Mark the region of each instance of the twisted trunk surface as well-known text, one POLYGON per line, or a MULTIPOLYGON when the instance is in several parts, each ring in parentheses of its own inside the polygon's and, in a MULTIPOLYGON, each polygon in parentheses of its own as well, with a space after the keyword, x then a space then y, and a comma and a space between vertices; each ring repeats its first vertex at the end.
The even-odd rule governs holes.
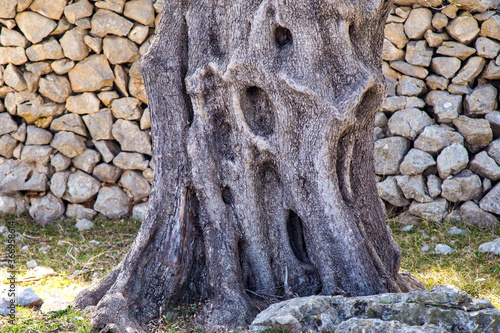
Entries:
POLYGON ((145 324, 172 305, 197 300, 210 300, 205 319, 207 328, 246 326, 257 313, 271 303, 297 295, 330 294, 368 295, 386 292, 407 291, 415 287, 410 279, 398 273, 400 251, 387 230, 374 179, 372 131, 375 113, 385 95, 381 70, 381 53, 384 24, 391 1, 373 0, 170 0, 166 3, 152 48, 142 59, 143 73, 150 102, 155 173, 148 214, 127 257, 110 274, 80 294, 74 302, 79 307, 97 305, 93 319, 93 326, 115 332, 141 332, 145 324))

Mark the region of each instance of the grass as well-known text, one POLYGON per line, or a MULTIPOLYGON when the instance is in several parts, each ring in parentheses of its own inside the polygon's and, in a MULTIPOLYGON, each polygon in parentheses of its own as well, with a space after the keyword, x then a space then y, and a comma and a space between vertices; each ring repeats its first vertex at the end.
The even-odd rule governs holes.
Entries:
MULTIPOLYGON (((138 221, 131 219, 116 221, 101 219, 94 220, 96 227, 80 233, 74 226, 75 220, 65 220, 48 226, 42 227, 25 217, 0 217, 0 225, 5 225, 13 219, 17 235, 16 246, 16 260, 18 267, 17 279, 23 281, 19 284, 24 287, 29 286, 43 299, 50 294, 57 294, 68 300, 72 300, 82 289, 91 284, 93 280, 106 274, 119 262, 130 246, 140 225, 138 221), (39 266, 52 267, 56 274, 36 280, 25 280, 32 272, 26 268, 26 263, 34 259, 39 266), (27 251, 20 251, 25 246, 29 246, 27 251), (46 247, 46 252, 38 250, 46 247)), ((397 220, 388 220, 394 238, 402 249, 402 269, 408 270, 429 288, 437 284, 453 284, 466 291, 474 297, 490 299, 495 306, 500 307, 500 256, 485 254, 477 251, 479 245, 500 237, 500 225, 493 229, 482 229, 462 223, 452 223, 457 227, 468 231, 467 236, 448 236, 447 231, 452 224, 447 222, 439 223, 423 221, 410 231, 403 231, 397 220), (422 245, 429 245, 432 252, 437 243, 447 244, 456 251, 448 255, 434 254, 420 250, 422 245)), ((65 332, 92 332, 89 316, 75 309, 69 309, 62 313, 45 315, 34 309, 17 306, 18 312, 15 325, 8 324, 6 317, 0 317, 1 331, 6 333, 65 332)), ((198 305, 175 309, 161 319, 150 324, 150 329, 154 332, 202 332, 194 326, 198 305)), ((0 283, 6 283, 7 271, 6 267, 0 267, 0 283)), ((4 236, 0 236, 0 246, 4 247, 7 240, 4 236)), ((6 259, 0 256, 0 263, 6 259)))

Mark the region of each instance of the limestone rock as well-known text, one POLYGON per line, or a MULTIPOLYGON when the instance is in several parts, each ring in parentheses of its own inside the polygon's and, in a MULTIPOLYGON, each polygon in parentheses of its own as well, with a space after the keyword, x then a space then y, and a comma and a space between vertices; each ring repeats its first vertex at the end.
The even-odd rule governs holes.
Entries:
POLYGON ((90 174, 95 166, 100 160, 101 159, 101 155, 97 152, 94 150, 90 149, 86 149, 83 153, 73 159, 73 165, 77 168, 85 172, 90 174))
POLYGON ((376 174, 383 175, 393 175, 399 173, 399 166, 410 147, 408 140, 402 137, 391 137, 389 138, 382 139, 375 142, 375 151, 374 155, 375 161, 375 170, 376 174))
POLYGON ((101 37, 101 38, 109 34, 120 36, 125 36, 129 33, 133 26, 133 23, 117 14, 111 11, 103 9, 99 9, 92 17, 91 24, 92 25, 91 34, 95 36, 101 37))
POLYGON ((486 60, 481 57, 473 57, 468 60, 466 64, 458 73, 452 80, 452 83, 459 85, 464 85, 471 84, 483 70, 486 64, 486 60))
POLYGON ((496 15, 494 15, 483 23, 481 26, 481 36, 485 37, 489 37, 498 40, 500 40, 500 16, 496 15))
POLYGON ((11 64, 16 65, 20 65, 25 64, 28 60, 26 56, 24 48, 20 47, 0 47, 0 65, 11 64))
POLYGON ((17 131, 18 127, 16 122, 12 119, 11 115, 8 113, 2 112, 4 113, 0 113, 0 135, 2 135, 16 131, 17 131))
POLYGON ((463 61, 467 59, 471 55, 477 52, 475 49, 464 45, 460 43, 451 41, 444 41, 439 47, 436 52, 438 54, 450 57, 455 57, 463 61))
POLYGON ((478 13, 484 12, 489 9, 493 9, 497 8, 500 4, 500 0, 469 0, 465 2, 463 2, 463 6, 461 6, 461 9, 468 10, 472 12, 480 12, 478 13))
POLYGON ((421 66, 428 67, 431 62, 433 54, 433 49, 429 48, 427 43, 424 39, 419 41, 412 41, 407 44, 406 49, 406 53, 405 58, 407 62, 413 65, 417 66, 421 66))
POLYGON ((100 92, 98 95, 99 98, 106 107, 110 107, 112 103, 113 100, 119 98, 119 96, 117 92, 115 91, 102 91, 104 92, 100 92))
POLYGON ((49 18, 56 20, 60 19, 64 11, 64 9, 67 3, 67 0, 53 0, 49 1, 43 0, 34 0, 31 4, 30 9, 49 18))
POLYGON ((26 54, 30 61, 36 62, 37 61, 41 61, 49 59, 55 59, 55 60, 63 58, 64 56, 62 48, 55 38, 49 38, 48 40, 38 44, 33 45, 26 49, 26 54))
POLYGON ((404 158, 404 159, 400 166, 400 173, 404 175, 416 175, 421 174, 428 168, 436 165, 434 158, 428 153, 418 149, 412 148, 404 158))
POLYGON ((49 144, 53 137, 53 135, 51 132, 44 129, 38 128, 34 126, 31 125, 27 127, 27 138, 25 144, 28 145, 44 145, 49 144))
POLYGON ((488 146, 486 150, 489 156, 493 158, 494 159, 496 163, 500 165, 500 140, 498 139, 493 141, 488 145, 488 146))
POLYGON ((17 145, 17 141, 10 135, 6 134, 0 137, 0 155, 5 157, 7 158, 11 158, 17 145))
POLYGON ((84 38, 87 34, 87 32, 79 27, 75 27, 74 29, 68 30, 60 40, 60 42, 64 52, 64 55, 68 58, 75 61, 80 61, 85 59, 89 54, 90 50, 86 43, 84 42, 84 38))
POLYGON ((481 209, 491 213, 498 214, 496 215, 500 214, 500 183, 498 183, 483 197, 484 198, 480 201, 479 206, 481 209))
POLYGON ((458 175, 450 179, 444 180, 442 186, 441 185, 442 191, 441 196, 445 198, 451 202, 457 202, 468 201, 477 199, 481 196, 482 192, 482 183, 480 179, 477 175, 473 174, 471 175, 466 174, 462 175, 458 175))
POLYGON ((139 61, 135 61, 131 67, 129 73, 129 84, 128 88, 131 95, 137 98, 143 102, 143 103, 148 104, 148 100, 144 84, 143 78, 140 71, 140 65, 139 61))
POLYGON ((455 252, 450 246, 443 244, 437 244, 435 247, 435 253, 440 254, 450 254, 454 252, 455 252))
POLYGON ((72 158, 77 156, 81 154, 85 151, 86 147, 83 138, 72 132, 63 131, 55 134, 52 142, 51 146, 56 149, 60 152, 68 157, 72 158))
POLYGON ((143 154, 134 153, 120 152, 113 160, 113 164, 124 170, 139 170, 143 171, 147 169, 148 165, 148 161, 144 159, 143 154))
POLYGON ((79 115, 70 113, 62 116, 53 120, 51 124, 50 129, 55 132, 64 131, 74 132, 75 133, 85 137, 87 135, 85 125, 79 115))
POLYGON ((114 117, 116 118, 130 120, 139 120, 142 115, 141 101, 133 97, 126 97, 113 100, 111 108, 114 117))
POLYGON ((418 175, 412 176, 405 175, 401 176, 395 176, 395 178, 399 187, 407 199, 413 199, 417 202, 424 203, 433 201, 431 197, 427 195, 425 189, 425 184, 422 175, 418 175))
POLYGON ((102 51, 102 38, 89 36, 90 35, 86 35, 83 39, 84 43, 93 51, 97 54, 100 54, 102 51))
POLYGON ((396 46, 400 50, 404 48, 408 42, 409 40, 404 31, 404 29, 403 24, 397 23, 390 23, 385 25, 384 35, 387 40, 396 46))
POLYGON ((454 119, 457 119, 462 110, 462 96, 458 95, 452 95, 447 92, 443 91, 432 91, 427 94, 425 100, 427 104, 433 107, 433 111, 436 119, 439 123, 452 123, 454 119))
POLYGON ((80 220, 75 224, 75 226, 79 231, 83 231, 91 229, 94 227, 94 223, 85 218, 80 220))
POLYGON ((125 96, 125 97, 129 97, 128 90, 127 92, 128 76, 127 74, 121 65, 115 65, 114 70, 115 80, 115 84, 121 94, 125 96))
POLYGON ((27 89, 27 85, 22 73, 17 67, 11 64, 8 64, 5 69, 4 73, 3 74, 3 78, 6 85, 12 87, 14 90, 19 91, 25 90, 27 89))
POLYGON ((462 15, 456 18, 449 23, 446 28, 449 34, 455 39, 461 43, 467 45, 471 43, 479 34, 480 30, 476 20, 473 16, 469 14, 470 15, 462 15))
POLYGON ((111 133, 111 129, 113 124, 113 118, 109 109, 104 109, 94 114, 86 115, 82 117, 88 129, 93 140, 112 140, 113 138, 111 133))
POLYGON ((404 60, 405 56, 405 52, 404 51, 399 49, 387 39, 384 39, 383 43, 382 58, 383 60, 387 61, 391 61, 404 60))
POLYGON ((41 165, 47 165, 50 159, 50 155, 52 151, 52 147, 47 145, 26 145, 22 150, 21 156, 20 160, 25 163, 37 163, 41 165))
POLYGON ((94 93, 88 92, 82 93, 84 94, 70 96, 66 101, 66 109, 72 113, 81 114, 79 115, 86 114, 93 114, 99 111, 100 101, 94 93))
POLYGON ((449 80, 441 76, 432 74, 427 77, 425 82, 429 90, 446 90, 448 86, 449 80))
POLYGON ((68 178, 71 173, 70 171, 60 171, 62 172, 57 172, 52 175, 50 182, 50 188, 51 192, 57 197, 61 199, 64 194, 66 190, 66 186, 67 184, 68 178))
POLYGON ((110 164, 106 164, 102 163, 104 164, 99 164, 96 166, 94 168, 92 175, 101 181, 104 182, 108 183, 113 184, 117 182, 122 173, 122 169, 114 165, 110 164))
POLYGON ((17 14, 15 18, 17 24, 19 28, 27 39, 34 44, 36 44, 40 42, 52 32, 57 26, 56 22, 38 13, 30 11, 26 11, 17 14))
POLYGON ((97 199, 94 205, 94 209, 107 217, 111 219, 117 220, 126 215, 130 214, 130 202, 125 192, 117 186, 113 185, 114 186, 103 186, 99 192, 97 199))
POLYGON ((126 1, 127 0, 106 0, 102 1, 98 1, 94 4, 97 8, 106 9, 119 13, 123 13, 123 8, 126 1))
POLYGON ((421 99, 416 97, 400 96, 393 96, 386 98, 382 105, 380 110, 384 111, 393 112, 399 110, 411 108, 421 108, 425 107, 425 102, 421 99))
POLYGON ((452 57, 436 57, 432 59, 432 69, 438 74, 446 78, 452 78, 461 67, 461 62, 458 58, 452 57))
POLYGON ((143 176, 147 179, 150 184, 151 184, 153 180, 154 172, 151 168, 149 168, 143 171, 143 176))
POLYGON ((493 138, 493 134, 488 121, 484 119, 474 119, 464 116, 460 116, 459 118, 454 120, 453 123, 460 133, 465 139, 465 145, 471 152, 475 153, 486 147, 490 142, 493 138))
POLYGON ((76 23, 76 21, 82 18, 89 17, 93 14, 93 5, 87 0, 79 0, 69 5, 64 8, 64 14, 67 19, 69 23, 74 24, 76 23))
POLYGON ((384 181, 377 183, 377 188, 379 197, 388 202, 392 205, 397 207, 401 207, 408 206, 410 203, 405 197, 403 193, 397 184, 396 178, 392 176, 388 176, 384 181))
POLYGON ((448 206, 446 199, 442 198, 429 203, 419 203, 415 202, 410 205, 409 210, 410 213, 421 218, 429 220, 438 222, 442 221, 447 212, 448 206))
POLYGON ((61 296, 50 294, 44 301, 40 309, 41 313, 46 314, 62 312, 66 310, 69 307, 70 303, 62 298, 61 296))
POLYGON ((149 34, 149 30, 148 26, 137 24, 131 29, 127 37, 132 41, 139 45, 140 45, 145 41, 149 34))
POLYGON ((437 154, 446 147, 454 143, 463 144, 465 139, 458 133, 442 127, 435 125, 427 126, 415 141, 413 146, 416 148, 432 154, 437 154))
POLYGON ((36 307, 42 305, 43 302, 41 298, 34 292, 32 288, 28 287, 24 288, 19 288, 22 290, 16 290, 15 300, 18 305, 29 307, 36 307))
POLYGON ((57 103, 64 103, 71 93, 72 93, 70 83, 66 77, 54 74, 50 74, 40 79, 39 86, 39 90, 40 94, 48 98, 57 103))
POLYGON ((411 39, 421 39, 424 35, 424 34, 428 29, 432 29, 432 20, 433 14, 429 9, 425 8, 416 8, 411 11, 404 25, 404 30, 407 36, 411 39))
POLYGON ((500 80, 500 66, 496 65, 494 61, 493 60, 489 62, 482 74, 481 77, 482 78, 490 80, 500 80))
POLYGON ((392 68, 406 75, 422 79, 426 78, 428 74, 428 70, 423 67, 419 66, 415 66, 408 63, 404 61, 395 61, 390 64, 391 68, 392 68))
POLYGON ((430 47, 438 47, 442 45, 444 41, 450 40, 450 36, 446 33, 435 33, 431 30, 427 30, 424 35, 424 37, 430 47))
POLYGON ((90 200, 98 193, 101 186, 100 182, 93 177, 79 170, 69 176, 65 193, 62 198, 72 203, 82 203, 86 202, 90 200))
MULTIPOLYGON (((150 112, 149 108, 145 108, 144 111, 140 121, 140 129, 143 130, 143 131, 148 129, 151 128, 150 112)), ((381 113, 380 111, 379 113, 381 113)))
POLYGON ((493 241, 481 244, 479 247, 479 251, 485 253, 492 253, 498 255, 500 255, 500 238, 498 238, 493 241))
POLYGON ((42 197, 36 197, 31 199, 31 206, 29 210, 30 216, 37 222, 43 225, 49 224, 49 223, 62 217, 65 211, 65 207, 63 201, 59 198, 55 197, 52 193, 48 193, 48 194, 42 197))
POLYGON ((125 16, 147 26, 154 27, 155 13, 151 0, 133 0, 125 2, 124 15, 125 16))
MULTIPOLYGON (((17 130, 13 133, 11 133, 12 137, 21 142, 25 142, 27 133, 27 128, 26 123, 22 123, 17 130)), ((0 119, 8 123, 8 121, 4 118, 0 119)))
POLYGON ((397 88, 397 94, 400 95, 414 96, 418 96, 422 94, 427 91, 426 83, 422 80, 404 75, 403 75, 399 81, 397 88))
POLYGON ((151 144, 150 138, 148 134, 141 131, 138 125, 134 122, 129 121, 121 119, 119 119, 112 125, 112 134, 115 139, 120 143, 122 150, 127 151, 142 153, 149 155, 152 155, 151 144))
POLYGON ((147 212, 148 204, 147 202, 139 204, 134 205, 134 206, 132 210, 132 218, 133 218, 140 221, 144 221, 146 217, 147 212))
POLYGON ((441 29, 446 27, 447 26, 449 21, 447 16, 442 13, 438 12, 433 15, 432 24, 432 26, 438 30, 442 30, 441 29))
POLYGON ((427 187, 429 195, 433 198, 437 197, 441 194, 442 190, 441 186, 442 184, 442 180, 438 177, 434 175, 429 175, 427 181, 427 187))
POLYGON ((60 153, 56 153, 51 159, 51 164, 57 172, 62 171, 67 169, 71 163, 71 159, 60 153))
POLYGON ((56 74, 62 75, 68 73, 74 66, 75 68, 75 62, 71 60, 64 58, 64 59, 53 61, 50 65, 56 74))
POLYGON ((460 216, 463 221, 467 223, 475 225, 481 227, 493 227, 498 223, 498 219, 492 214, 488 213, 481 209, 478 205, 471 201, 468 201, 461 205, 460 210, 460 216))
POLYGON ((20 47, 25 48, 27 44, 27 39, 20 33, 14 30, 11 30, 7 28, 3 27, 2 28, 0 32, 0 44, 4 46, 9 46, 20 47))
POLYGON ((0 213, 3 214, 15 215, 18 216, 26 212, 26 204, 24 200, 19 195, 15 195, 11 196, 0 195, 0 213))
POLYGON ((109 140, 103 140, 99 141, 93 140, 93 142, 97 150, 101 153, 103 161, 107 163, 111 162, 115 156, 119 154, 120 150, 120 149, 117 144, 113 141, 109 140))
POLYGON ((413 140, 417 137, 424 128, 432 124, 432 120, 426 113, 415 108, 410 109, 405 109, 397 112, 393 114, 389 120, 388 125, 389 135, 393 136, 398 135, 404 137, 408 139, 413 140))
POLYGON ((489 84, 484 84, 486 85, 481 85, 475 88, 470 95, 466 96, 464 106, 465 104, 465 109, 468 115, 473 116, 479 116, 484 115, 498 108, 498 91, 493 85, 489 84))
POLYGON ((475 47, 477 51, 477 55, 488 59, 493 59, 497 56, 500 51, 500 43, 498 42, 485 37, 480 37, 476 39, 475 43, 475 47))
POLYGON ((496 181, 500 179, 500 166, 496 163, 494 159, 489 156, 486 151, 482 151, 476 155, 470 164, 470 170, 474 172, 483 177, 496 181))
POLYGON ((66 215, 68 218, 81 219, 92 219, 97 215, 96 211, 90 208, 86 208, 85 206, 78 204, 73 204, 69 203, 66 210, 66 215))
POLYGON ((448 176, 453 175, 458 173, 467 167, 469 160, 468 153, 466 149, 462 145, 457 143, 454 143, 444 148, 437 158, 437 167, 439 174, 442 179, 446 179, 448 176))
POLYGON ((143 199, 148 197, 151 189, 149 184, 142 174, 136 171, 130 170, 125 170, 120 179, 119 183, 125 191, 134 202, 138 202, 143 199))
POLYGON ((48 189, 47 182, 47 175, 45 172, 41 172, 32 164, 26 164, 22 163, 18 160, 7 160, 4 164, 0 166, 0 192, 5 194, 14 193, 21 191, 28 191, 43 192, 48 189))
POLYGON ((133 62, 139 59, 140 55, 137 48, 136 44, 131 41, 127 38, 118 37, 114 36, 106 36, 103 41, 103 51, 107 58, 111 64, 118 64, 130 62, 133 62))
POLYGON ((68 73, 72 88, 74 92, 98 91, 106 87, 111 87, 113 84, 114 76, 105 55, 92 55, 80 62, 68 73))
POLYGON ((17 0, 4 0, 0 1, 0 18, 6 18, 4 19, 14 18, 16 13, 17 0))

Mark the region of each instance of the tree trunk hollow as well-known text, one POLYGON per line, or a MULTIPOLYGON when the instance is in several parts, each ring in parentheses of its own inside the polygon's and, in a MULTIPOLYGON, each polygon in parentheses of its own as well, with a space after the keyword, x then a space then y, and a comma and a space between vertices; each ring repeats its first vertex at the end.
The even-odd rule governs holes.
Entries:
POLYGON ((387 231, 374 179, 373 150, 373 121, 384 94, 380 57, 384 24, 391 1, 373 0, 365 1, 269 0, 197 1, 166 1, 153 46, 141 61, 151 109, 155 173, 147 216, 129 253, 113 272, 80 294, 74 302, 80 307, 97 305, 93 318, 93 326, 115 332, 142 332, 145 324, 173 305, 201 300, 210 300, 204 314, 207 328, 246 326, 256 314, 270 304, 291 297, 319 294, 369 295, 378 293, 407 291, 423 286, 398 273, 400 250, 387 231))

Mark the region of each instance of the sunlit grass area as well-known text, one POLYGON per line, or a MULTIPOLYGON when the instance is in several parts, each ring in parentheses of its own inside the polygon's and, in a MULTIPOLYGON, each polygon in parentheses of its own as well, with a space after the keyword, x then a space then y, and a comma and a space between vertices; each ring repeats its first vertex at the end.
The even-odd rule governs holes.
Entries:
MULTIPOLYGON (((117 221, 102 219, 94 220, 94 228, 81 232, 76 229, 74 220, 65 220, 43 227, 26 218, 0 217, 0 225, 6 225, 9 220, 14 220, 17 235, 16 244, 16 260, 19 273, 17 278, 21 287, 30 287, 43 299, 52 294, 57 294, 70 302, 84 288, 107 273, 119 262, 130 246, 141 223, 132 219, 117 221), (37 278, 27 267, 26 263, 33 260, 40 266, 53 268, 54 274, 37 278)), ((489 298, 495 306, 500 307, 500 256, 485 254, 478 251, 479 245, 500 237, 500 227, 489 229, 483 229, 460 223, 438 223, 423 221, 408 231, 402 231, 403 226, 395 218, 388 221, 395 240, 402 249, 402 268, 411 272, 429 288, 437 284, 450 284, 455 285, 477 298, 489 298), (451 254, 432 254, 437 243, 449 245, 456 251, 451 254), (446 233, 452 225, 467 231, 466 235, 453 236, 446 233), (420 250, 423 245, 429 245, 429 252, 420 250)), ((0 317, 1 332, 92 332, 89 315, 78 310, 70 308, 64 312, 47 315, 42 314, 38 309, 19 306, 15 325, 8 324, 6 317, 0 317)), ((159 320, 150 324, 149 328, 154 332, 202 332, 195 326, 196 314, 199 304, 175 309, 159 320)), ((7 272, 6 267, 0 267, 1 284, 6 284, 7 272)), ((0 236, 0 241, 4 247, 7 240, 4 236, 0 236)), ((0 262, 6 260, 0 256, 0 262)))
POLYGON ((459 222, 445 222, 439 223, 424 221, 414 227, 409 231, 402 231, 403 226, 397 223, 397 219, 389 222, 393 236, 402 249, 402 269, 406 269, 413 274, 429 288, 438 284, 449 284, 454 285, 464 290, 475 298, 489 298, 496 307, 500 307, 500 256, 491 254, 482 253, 477 250, 480 245, 500 237, 500 226, 489 229, 480 228, 459 222), (456 252, 449 254, 432 254, 436 244, 444 244, 450 246, 456 252), (467 231, 467 235, 451 235, 447 233, 451 225, 467 231), (422 251, 421 246, 429 245, 429 251, 422 251))

